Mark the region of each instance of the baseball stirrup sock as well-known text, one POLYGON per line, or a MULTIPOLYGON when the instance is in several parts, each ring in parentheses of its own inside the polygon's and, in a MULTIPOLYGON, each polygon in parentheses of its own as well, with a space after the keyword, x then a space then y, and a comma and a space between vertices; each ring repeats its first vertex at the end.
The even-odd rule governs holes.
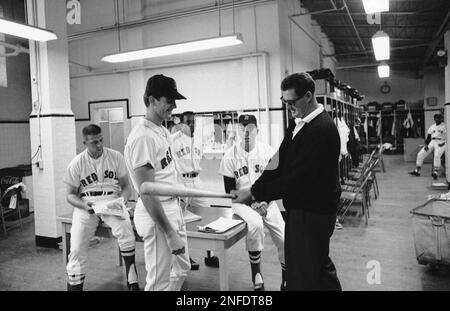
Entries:
POLYGON ((130 250, 126 251, 121 251, 121 254, 124 260, 125 264, 127 279, 128 284, 138 283, 137 268, 136 270, 135 261, 135 249, 130 250))
POLYGON ((284 263, 281 263, 282 273, 282 282, 281 287, 284 288, 286 287, 286 280, 285 276, 286 272, 286 268, 284 263))
POLYGON ((83 289, 83 285, 85 277, 85 275, 83 274, 69 274, 68 277, 67 290, 70 291, 82 291, 83 289))
POLYGON ((249 256, 251 267, 252 277, 252 281, 255 287, 255 289, 259 289, 263 287, 264 285, 263 279, 262 278, 260 261, 261 263, 261 251, 249 251, 249 256))

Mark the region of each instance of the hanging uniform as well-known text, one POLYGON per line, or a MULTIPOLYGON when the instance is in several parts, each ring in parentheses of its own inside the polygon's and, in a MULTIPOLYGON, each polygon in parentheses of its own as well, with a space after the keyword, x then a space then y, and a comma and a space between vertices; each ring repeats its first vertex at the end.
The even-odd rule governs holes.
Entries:
MULTIPOLYGON (((255 181, 261 176, 265 167, 275 152, 270 146, 256 141, 253 149, 248 153, 237 143, 226 151, 221 162, 219 170, 219 174, 230 178, 234 178, 236 182, 236 190, 250 188, 255 181)), ((237 203, 233 203, 232 206, 234 213, 240 216, 247 224, 248 231, 246 239, 246 250, 250 252, 261 251, 264 246, 264 225, 269 231, 273 241, 278 251, 278 257, 281 264, 284 265, 284 230, 285 224, 279 209, 275 201, 269 203, 267 214, 264 218, 249 206, 244 204, 237 203)))
MULTIPOLYGON (((190 268, 186 229, 182 211, 176 198, 164 196, 155 196, 160 200, 164 212, 174 230, 179 234, 185 245, 185 253, 178 255, 172 254, 164 233, 156 224, 144 206, 140 197, 138 199, 134 216, 135 225, 138 233, 144 240, 144 246, 145 264, 147 272, 145 291, 180 290, 190 268)), ((154 181, 160 183, 173 186, 177 185, 177 174, 171 151, 171 135, 167 129, 148 120, 144 119, 134 127, 128 137, 124 151, 126 165, 135 191, 139 193, 139 187, 134 170, 147 164, 152 166, 154 173, 154 181)))

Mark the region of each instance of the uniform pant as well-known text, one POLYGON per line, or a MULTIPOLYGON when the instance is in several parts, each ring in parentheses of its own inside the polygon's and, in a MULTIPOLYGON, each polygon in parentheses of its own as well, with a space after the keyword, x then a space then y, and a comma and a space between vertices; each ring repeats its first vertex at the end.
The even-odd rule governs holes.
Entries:
POLYGON ((268 229, 274 243, 277 248, 279 261, 283 264, 285 263, 284 229, 285 225, 283 218, 275 201, 273 201, 269 204, 266 217, 263 217, 249 206, 244 204, 234 203, 232 205, 233 211, 246 222, 248 231, 246 238, 246 250, 251 252, 254 251, 262 251, 264 247, 264 239, 265 235, 264 230, 264 225, 268 229))
POLYGON ((341 286, 337 276, 335 267, 332 261, 329 257, 329 242, 335 227, 336 218, 336 214, 327 215, 323 215, 311 213, 298 208, 294 209, 287 209, 285 250, 286 252, 286 278, 287 290, 292 291, 319 290, 341 290, 341 286))
MULTIPOLYGON (((83 282, 87 264, 89 242, 94 237, 100 218, 109 226, 111 227, 112 233, 117 239, 121 251, 129 251, 135 249, 135 237, 131 222, 128 213, 125 214, 126 219, 122 219, 116 216, 105 215, 99 216, 90 213, 85 210, 78 208, 74 208, 73 213, 70 242, 70 252, 66 269, 69 276, 69 281, 75 285, 83 282)), ((90 197, 85 199, 92 202, 117 198, 116 196, 109 196, 105 197, 90 197)))
POLYGON ((161 202, 165 214, 174 230, 180 235, 185 245, 185 254, 173 255, 167 241, 165 234, 156 224, 144 206, 140 198, 135 209, 134 220, 137 232, 144 239, 144 245, 145 265, 147 273, 145 291, 165 291, 169 290, 174 291, 180 290, 190 268, 189 254, 188 249, 186 228, 181 209, 176 199, 161 202))
MULTIPOLYGON (((200 197, 188 197, 183 199, 185 202, 187 207, 190 206, 208 207, 210 206, 209 202, 206 198, 200 197)), ((204 189, 203 184, 199 177, 198 176, 194 178, 182 177, 181 180, 185 187, 187 187, 197 189, 204 189)))
POLYGON ((433 164, 435 169, 436 169, 440 168, 441 164, 441 158, 443 154, 445 151, 445 141, 443 140, 431 140, 431 141, 428 146, 429 148, 427 152, 423 147, 419 152, 417 156, 416 165, 416 166, 421 167, 423 164, 424 159, 434 150, 434 159, 433 164))

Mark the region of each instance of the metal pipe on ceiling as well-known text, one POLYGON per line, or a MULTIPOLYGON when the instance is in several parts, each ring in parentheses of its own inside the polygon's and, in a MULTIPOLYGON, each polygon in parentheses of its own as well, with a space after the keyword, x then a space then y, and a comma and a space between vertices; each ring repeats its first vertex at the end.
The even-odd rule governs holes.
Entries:
MULTIPOLYGON (((335 54, 325 54, 321 56, 326 57, 334 57, 349 56, 353 55, 366 54, 366 52, 373 52, 373 50, 368 50, 365 52, 354 52, 335 54)), ((391 48, 391 50, 396 50, 409 49, 426 46, 430 45, 430 42, 427 42, 427 43, 411 45, 396 47, 391 48)))
MULTIPOLYGON (((120 26, 121 29, 133 28, 153 23, 193 16, 196 15, 211 13, 217 13, 217 5, 210 5, 193 9, 189 9, 173 12, 169 12, 163 15, 152 16, 152 17, 142 19, 123 23, 120 26)), ((86 31, 79 32, 68 36, 69 43, 71 41, 83 39, 91 37, 94 34, 111 31, 117 30, 117 25, 111 25, 109 26, 101 27, 93 29, 86 31)), ((256 5, 272 2, 276 0, 243 0, 234 4, 234 8, 243 8, 256 5)), ((230 2, 226 4, 222 4, 220 10, 228 9, 233 9, 233 3, 230 2)))
POLYGON ((366 49, 361 39, 358 31, 356 27, 352 17, 349 11, 347 4, 345 0, 342 0, 345 7, 345 10, 350 20, 356 35, 358 39, 358 42, 360 46, 363 51, 366 51, 366 49))
POLYGON ((446 29, 450 21, 450 11, 449 11, 443 21, 439 28, 433 36, 434 41, 433 42, 429 47, 425 53, 424 57, 423 65, 424 67, 431 57, 434 51, 439 44, 445 32, 444 30, 446 29))
MULTIPOLYGON (((374 67, 375 67, 381 64, 378 62, 374 63, 364 64, 362 64, 349 65, 339 66, 336 67, 336 70, 351 69, 359 68, 374 67)), ((418 59, 413 59, 415 60, 408 60, 390 61, 388 63, 389 65, 407 63, 413 63, 418 61, 418 59)))

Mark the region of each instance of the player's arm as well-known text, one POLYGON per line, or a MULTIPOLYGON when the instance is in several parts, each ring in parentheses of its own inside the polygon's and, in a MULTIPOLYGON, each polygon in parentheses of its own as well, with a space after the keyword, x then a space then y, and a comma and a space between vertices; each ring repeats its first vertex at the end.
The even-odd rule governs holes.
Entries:
POLYGON ((129 199, 131 195, 131 186, 129 180, 128 175, 123 176, 125 177, 119 178, 119 183, 121 188, 121 192, 120 196, 122 196, 124 200, 124 203, 126 203, 129 199))
POLYGON ((78 192, 78 188, 71 185, 66 185, 67 196, 66 198, 69 204, 70 203, 74 207, 86 210, 90 213, 93 214, 94 212, 92 208, 93 203, 91 202, 85 202, 80 199, 78 192))
POLYGON ((425 141, 425 145, 424 147, 426 151, 428 148, 428 146, 431 141, 431 134, 428 134, 425 141))
MULTIPOLYGON (((177 232, 173 228, 168 220, 166 215, 163 210, 160 200, 156 197, 151 195, 139 193, 144 206, 156 224, 160 229, 166 236, 169 246, 171 249, 173 254, 177 255, 185 252, 184 244, 177 232)), ((146 164, 146 165, 139 167, 134 170, 139 188, 139 190, 143 182, 154 182, 154 169, 150 164, 146 164)))

